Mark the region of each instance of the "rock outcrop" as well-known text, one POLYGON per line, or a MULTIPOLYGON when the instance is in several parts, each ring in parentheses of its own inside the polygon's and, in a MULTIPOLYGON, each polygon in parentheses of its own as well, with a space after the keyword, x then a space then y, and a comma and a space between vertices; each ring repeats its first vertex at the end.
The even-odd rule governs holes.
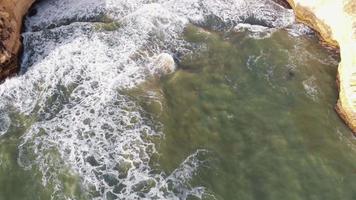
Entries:
POLYGON ((319 32, 321 38, 329 44, 340 48, 341 61, 339 65, 338 72, 339 99, 336 106, 336 110, 349 126, 355 134, 356 132, 356 0, 287 0, 293 9, 299 21, 303 22, 319 32))
POLYGON ((175 62, 173 58, 170 54, 164 53, 160 53, 155 59, 152 65, 149 67, 152 72, 153 75, 159 77, 169 74, 174 72, 176 67, 175 64, 175 62))
POLYGON ((22 20, 24 16, 34 1, 35 0, 0 0, 0 80, 2 80, 10 75, 14 73, 18 70, 18 55, 20 51, 21 47, 21 36, 22 20))

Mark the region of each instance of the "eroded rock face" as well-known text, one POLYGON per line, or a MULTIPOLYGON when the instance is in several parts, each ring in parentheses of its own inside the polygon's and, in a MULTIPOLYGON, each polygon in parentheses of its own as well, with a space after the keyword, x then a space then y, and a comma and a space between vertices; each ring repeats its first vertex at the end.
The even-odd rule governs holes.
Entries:
POLYGON ((0 81, 18 70, 18 54, 20 50, 21 45, 20 36, 22 24, 22 19, 34 1, 35 0, 0 0, 0 81))
POLYGON ((341 61, 339 65, 338 72, 339 98, 336 109, 340 115, 356 134, 356 0, 287 0, 294 10, 298 19, 315 29, 325 41, 331 45, 340 47, 341 61))

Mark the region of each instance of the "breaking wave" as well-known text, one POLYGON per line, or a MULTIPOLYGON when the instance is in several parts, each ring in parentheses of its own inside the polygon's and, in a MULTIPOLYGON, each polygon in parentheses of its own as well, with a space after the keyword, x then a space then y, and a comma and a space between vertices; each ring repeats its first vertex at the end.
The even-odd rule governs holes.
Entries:
POLYGON ((150 162, 153 155, 158 154, 155 141, 163 138, 165 134, 155 129, 158 123, 143 115, 144 111, 133 101, 119 91, 133 88, 151 76, 147 67, 154 63, 154 58, 161 53, 168 53, 178 60, 182 56, 193 52, 196 47, 183 39, 182 35, 186 26, 190 24, 214 30, 236 30, 247 27, 253 33, 290 26, 295 20, 292 11, 284 8, 268 0, 107 0, 54 0, 52 1, 40 1, 35 7, 37 14, 27 18, 24 39, 24 54, 22 62, 22 75, 6 80, 0 87, 0 135, 5 134, 12 123, 8 113, 14 112, 33 118, 34 122, 23 135, 19 150, 18 163, 26 169, 36 167, 41 171, 43 185, 54 185, 53 199, 68 199, 73 198, 63 191, 64 186, 58 177, 67 170, 81 178, 84 189, 90 192, 90 198, 97 199, 185 199, 190 195, 201 198, 204 192, 204 187, 190 187, 189 181, 204 162, 198 159, 199 155, 208 152, 199 150, 190 156, 169 175, 153 169, 150 162))

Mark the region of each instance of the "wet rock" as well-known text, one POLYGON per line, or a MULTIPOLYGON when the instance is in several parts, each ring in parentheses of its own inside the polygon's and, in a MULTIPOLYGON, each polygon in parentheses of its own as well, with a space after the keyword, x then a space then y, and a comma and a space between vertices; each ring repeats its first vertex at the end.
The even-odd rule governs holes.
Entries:
POLYGON ((160 53, 155 59, 151 67, 152 72, 154 76, 156 76, 160 77, 174 72, 176 68, 175 63, 173 58, 170 54, 166 53, 160 53))
POLYGON ((21 47, 20 35, 21 31, 22 23, 22 19, 34 1, 35 0, 15 0, 17 1, 9 0, 0 0, 0 80, 1 80, 14 73, 18 70, 18 55, 20 51, 21 47))
POLYGON ((271 0, 274 2, 284 7, 285 8, 291 9, 291 7, 287 1, 285 0, 271 0))

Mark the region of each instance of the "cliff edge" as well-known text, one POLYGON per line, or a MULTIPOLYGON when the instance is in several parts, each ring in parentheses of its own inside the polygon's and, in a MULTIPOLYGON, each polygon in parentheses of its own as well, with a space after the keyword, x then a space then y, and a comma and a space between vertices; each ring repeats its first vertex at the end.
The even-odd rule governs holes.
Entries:
POLYGON ((341 63, 339 64, 338 73, 339 99, 336 106, 336 110, 349 126, 356 135, 356 0, 287 0, 293 9, 296 15, 298 20, 308 25, 320 33, 321 38, 331 45, 340 48, 341 63))
POLYGON ((21 34, 22 20, 24 16, 34 1, 35 0, 0 0, 0 81, 12 74, 18 70, 18 55, 20 51, 21 47, 21 34))

